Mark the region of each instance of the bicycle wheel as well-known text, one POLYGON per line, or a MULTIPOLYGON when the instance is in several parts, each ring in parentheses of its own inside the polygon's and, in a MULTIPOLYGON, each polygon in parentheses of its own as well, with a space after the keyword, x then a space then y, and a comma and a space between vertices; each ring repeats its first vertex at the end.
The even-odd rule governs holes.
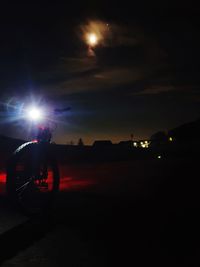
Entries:
POLYGON ((7 181, 6 183, 8 196, 15 205, 15 206, 28 215, 32 215, 47 212, 52 205, 55 194, 59 188, 59 173, 57 165, 55 160, 53 156, 52 157, 51 145, 47 144, 43 144, 34 142, 29 142, 24 144, 20 147, 14 152, 13 156, 9 162, 7 169, 7 181))

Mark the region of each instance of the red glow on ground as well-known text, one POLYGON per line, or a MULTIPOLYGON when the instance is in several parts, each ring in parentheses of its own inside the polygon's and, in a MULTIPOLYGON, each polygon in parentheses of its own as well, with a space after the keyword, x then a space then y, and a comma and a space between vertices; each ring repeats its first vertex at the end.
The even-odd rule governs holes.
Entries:
POLYGON ((6 174, 4 173, 0 173, 0 195, 3 194, 5 194, 5 188, 6 178, 6 174))
POLYGON ((94 184, 95 184, 94 181, 87 179, 74 179, 70 177, 63 177, 62 179, 61 177, 60 184, 60 191, 70 191, 87 189, 90 186, 94 184))
MULTIPOLYGON (((81 179, 69 177, 61 177, 60 180, 60 185, 59 187, 60 191, 80 191, 88 189, 91 186, 95 184, 95 181, 90 179, 81 179)), ((1 195, 5 194, 6 186, 6 173, 0 173, 0 195, 1 195)), ((47 181, 48 185, 48 190, 51 190, 52 188, 53 177, 52 176, 52 172, 49 172, 47 181)))

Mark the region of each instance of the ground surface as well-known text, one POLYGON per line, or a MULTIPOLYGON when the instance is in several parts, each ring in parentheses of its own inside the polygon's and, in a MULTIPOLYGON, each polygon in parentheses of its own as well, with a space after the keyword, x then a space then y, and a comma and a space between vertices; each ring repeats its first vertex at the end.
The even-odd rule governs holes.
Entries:
POLYGON ((2 170, 0 182, 1 195, 0 200, 0 244, 1 248, 0 261, 3 267, 14 266, 114 266, 118 263, 133 266, 144 266, 148 265, 165 266, 199 266, 200 262, 199 197, 199 185, 198 162, 193 159, 189 160, 179 159, 168 160, 164 159, 146 160, 92 164, 67 165, 61 166, 61 181, 60 192, 57 197, 51 217, 31 220, 9 208, 4 194, 5 180, 4 170, 2 170))

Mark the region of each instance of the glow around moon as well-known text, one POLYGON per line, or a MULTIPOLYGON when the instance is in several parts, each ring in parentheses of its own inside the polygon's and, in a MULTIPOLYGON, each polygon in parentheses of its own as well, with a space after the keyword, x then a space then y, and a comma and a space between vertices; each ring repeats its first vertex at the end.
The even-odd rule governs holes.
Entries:
POLYGON ((101 21, 89 21, 85 24, 83 24, 80 26, 81 30, 81 37, 90 48, 93 48, 98 45, 102 45, 104 46, 110 33, 109 28, 109 24, 105 22, 101 21))

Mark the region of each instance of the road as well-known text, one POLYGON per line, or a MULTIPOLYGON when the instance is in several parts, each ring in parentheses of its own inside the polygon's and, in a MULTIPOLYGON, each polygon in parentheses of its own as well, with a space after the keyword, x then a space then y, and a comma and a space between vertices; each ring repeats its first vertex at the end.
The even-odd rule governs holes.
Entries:
MULTIPOLYGON (((137 266, 151 265, 158 266, 199 266, 200 237, 198 212, 199 208, 199 184, 196 174, 199 165, 192 161, 180 160, 134 161, 79 165, 61 166, 61 190, 57 197, 51 217, 31 220, 20 214, 15 213, 7 206, 5 197, 2 192, 0 210, 2 218, 0 224, 1 234, 0 238, 1 250, 0 260, 3 267, 12 266, 114 266, 118 264, 137 266)), ((3 178, 1 178, 1 188, 3 193, 3 178)))

